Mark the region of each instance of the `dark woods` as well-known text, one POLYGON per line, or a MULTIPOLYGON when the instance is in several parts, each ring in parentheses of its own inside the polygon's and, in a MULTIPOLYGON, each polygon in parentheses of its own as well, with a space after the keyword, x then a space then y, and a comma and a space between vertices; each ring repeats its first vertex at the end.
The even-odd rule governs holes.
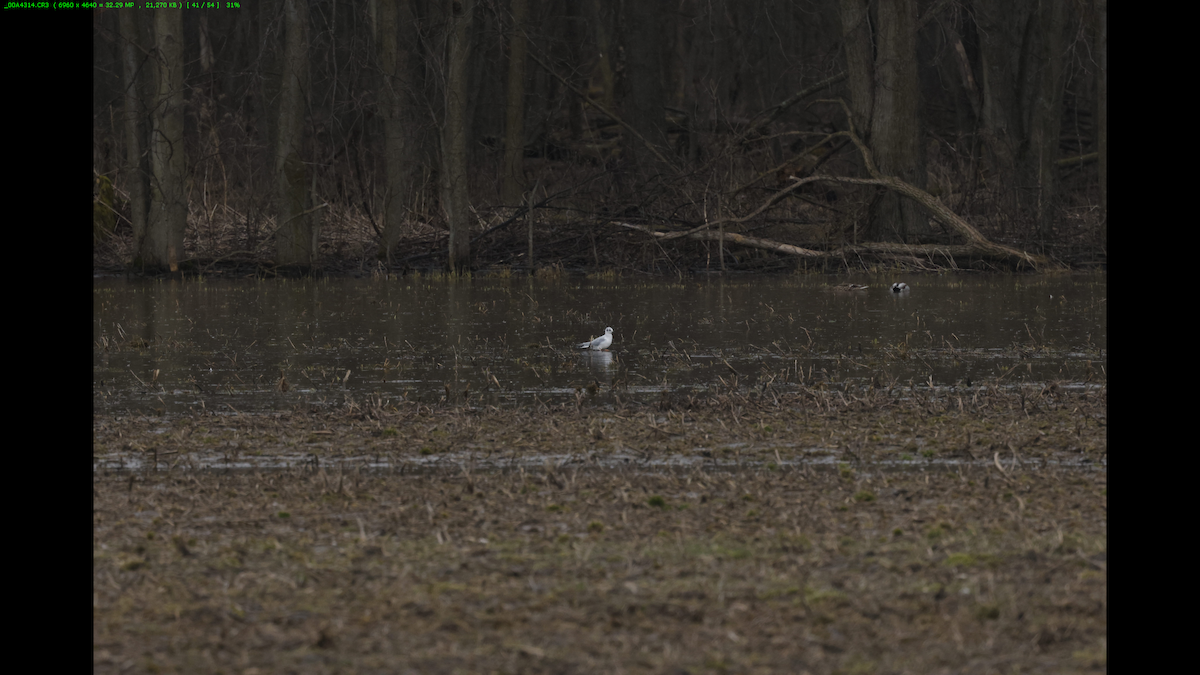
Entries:
POLYGON ((1106 229, 1106 0, 955 0, 672 0, 382 0, 348 3, 296 0, 265 0, 234 9, 171 11, 98 10, 94 23, 94 245, 96 268, 145 270, 386 271, 418 267, 538 269, 606 268, 672 273, 700 269, 868 268, 875 266, 1019 268, 1104 263, 1106 229))

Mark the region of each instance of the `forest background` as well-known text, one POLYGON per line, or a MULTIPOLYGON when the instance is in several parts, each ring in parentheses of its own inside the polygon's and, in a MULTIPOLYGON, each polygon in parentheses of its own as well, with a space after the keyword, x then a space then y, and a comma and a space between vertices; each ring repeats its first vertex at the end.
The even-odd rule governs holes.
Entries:
POLYGON ((368 2, 265 0, 209 10, 97 10, 94 14, 94 265, 97 271, 312 273, 383 273, 414 268, 641 271, 920 268, 1035 268, 1106 263, 1106 0, 767 0, 759 3, 730 0, 375 0, 368 2))

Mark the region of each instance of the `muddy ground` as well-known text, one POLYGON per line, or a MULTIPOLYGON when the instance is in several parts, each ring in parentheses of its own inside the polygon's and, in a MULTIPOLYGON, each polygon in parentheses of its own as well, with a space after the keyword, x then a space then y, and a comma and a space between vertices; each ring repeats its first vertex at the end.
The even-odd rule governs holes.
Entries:
POLYGON ((733 396, 642 405, 584 398, 572 405, 516 410, 379 402, 338 412, 176 417, 96 416, 94 420, 94 668, 95 672, 584 673, 1055 673, 1107 670, 1106 386, 1068 393, 1049 389, 933 399, 811 393, 762 400, 733 396))

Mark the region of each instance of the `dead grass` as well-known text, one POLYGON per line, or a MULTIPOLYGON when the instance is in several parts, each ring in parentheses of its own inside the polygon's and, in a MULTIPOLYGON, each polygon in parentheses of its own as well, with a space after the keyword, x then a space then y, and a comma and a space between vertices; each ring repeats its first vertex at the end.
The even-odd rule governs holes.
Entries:
POLYGON ((912 399, 881 407, 791 402, 791 407, 739 397, 607 410, 592 404, 512 411, 415 405, 324 414, 95 419, 95 458, 156 458, 159 470, 96 471, 94 479, 94 670, 173 672, 841 673, 1080 672, 1106 668, 1106 470, 1097 463, 1106 451, 1103 400, 1059 393, 1056 405, 1028 403, 933 412, 912 399), (201 459, 274 456, 308 458, 285 470, 204 470, 201 459), (698 460, 684 467, 655 464, 668 457, 698 460), (382 460, 383 470, 364 469, 371 457, 382 460))

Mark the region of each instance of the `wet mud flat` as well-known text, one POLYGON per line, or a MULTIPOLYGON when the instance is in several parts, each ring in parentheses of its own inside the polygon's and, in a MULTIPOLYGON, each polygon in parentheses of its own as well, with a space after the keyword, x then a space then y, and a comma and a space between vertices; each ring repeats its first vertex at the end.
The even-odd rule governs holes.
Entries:
POLYGON ((997 392, 971 401, 871 398, 870 394, 759 400, 738 396, 637 406, 582 400, 576 405, 515 410, 395 404, 320 413, 175 417, 112 416, 94 419, 94 668, 95 672, 594 673, 918 673, 1103 672, 1107 654, 1106 388, 1085 392, 997 392))

